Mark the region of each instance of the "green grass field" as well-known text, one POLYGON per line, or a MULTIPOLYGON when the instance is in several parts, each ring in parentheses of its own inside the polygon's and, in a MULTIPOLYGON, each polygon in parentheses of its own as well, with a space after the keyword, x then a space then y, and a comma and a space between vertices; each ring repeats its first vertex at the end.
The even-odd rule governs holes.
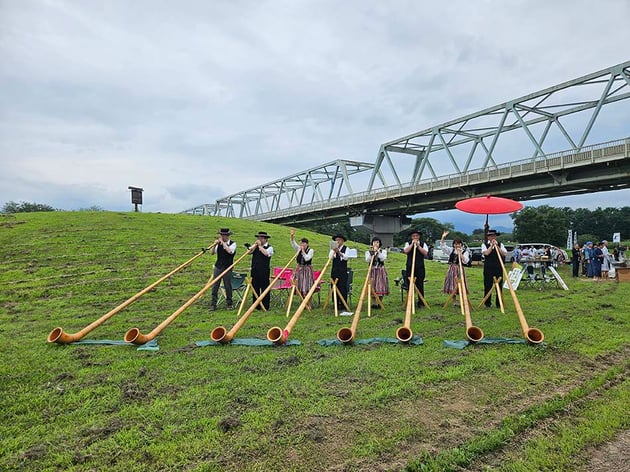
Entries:
MULTIPOLYGON (((245 241, 251 243, 259 229, 269 232, 276 252, 271 265, 282 266, 293 256, 287 227, 232 219, 178 215, 94 212, 54 212, 0 216, 0 324, 1 333, 0 470, 261 470, 438 470, 586 470, 593 451, 629 428, 629 422, 630 284, 571 280, 569 268, 559 268, 571 290, 519 289, 517 293, 528 323, 544 331, 545 345, 505 344, 477 345, 460 350, 444 347, 443 341, 464 339, 464 319, 456 307, 441 308, 447 298, 441 291, 446 266, 427 260, 426 296, 431 308, 417 311, 411 329, 425 340, 423 345, 379 344, 322 347, 316 341, 335 338, 339 328, 350 325, 351 317, 335 317, 331 308, 304 311, 290 335, 300 346, 196 346, 194 342, 208 340, 211 329, 222 324, 229 329, 237 320, 235 311, 208 312, 209 292, 167 326, 158 339, 159 351, 140 351, 129 345, 62 345, 46 343, 47 334, 57 326, 73 334, 199 252, 213 241, 218 227, 231 227, 241 255, 245 241)), ((200 290, 211 275, 214 256, 205 255, 87 335, 84 339, 121 341, 128 328, 149 332, 200 290)), ((392 294, 385 298, 386 309, 361 317, 356 338, 393 337, 406 314, 394 279, 405 265, 401 254, 390 254, 388 265, 392 294)), ((472 312, 473 321, 490 337, 523 338, 514 306, 506 290, 506 311, 478 309, 472 312)), ((255 312, 235 337, 264 339, 267 329, 287 324, 284 307, 277 300, 268 313, 255 312)), ((315 269, 325 264, 330 236, 298 230, 296 237, 308 236, 315 250, 315 269)), ((472 303, 479 304, 483 288, 481 267, 467 268, 472 303)), ((355 306, 368 268, 362 257, 351 262, 355 275, 352 302, 355 306)), ((248 271, 249 257, 236 270, 248 271)), ((362 254, 366 246, 348 243, 362 254)))

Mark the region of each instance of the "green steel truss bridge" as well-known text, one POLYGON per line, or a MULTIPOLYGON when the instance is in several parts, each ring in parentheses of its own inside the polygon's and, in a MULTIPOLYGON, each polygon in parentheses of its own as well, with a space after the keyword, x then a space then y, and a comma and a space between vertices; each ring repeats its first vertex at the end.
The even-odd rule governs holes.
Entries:
POLYGON ((392 223, 407 215, 454 208, 455 202, 465 198, 488 194, 516 199, 520 201, 626 188, 630 185, 630 100, 630 61, 628 61, 382 144, 373 162, 337 160, 219 199, 215 202, 188 209, 185 213, 233 217, 288 224, 296 224, 327 220, 351 219, 352 225, 368 227, 377 233, 400 232, 400 224, 392 223), (602 142, 612 137, 623 137, 602 142))

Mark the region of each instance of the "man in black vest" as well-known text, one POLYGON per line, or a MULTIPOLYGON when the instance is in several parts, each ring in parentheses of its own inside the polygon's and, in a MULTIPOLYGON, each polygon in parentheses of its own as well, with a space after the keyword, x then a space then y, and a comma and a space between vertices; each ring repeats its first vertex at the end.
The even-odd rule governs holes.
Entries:
MULTIPOLYGON (((415 286, 424 298, 424 289, 425 269, 424 260, 428 253, 428 246, 421 239, 422 233, 418 230, 413 229, 409 233, 409 238, 404 247, 403 252, 407 255, 406 268, 407 277, 411 277, 414 253, 415 250, 415 262, 414 268, 415 286)), ((417 307, 422 308, 424 305, 418 296, 417 307)), ((409 287, 409 290, 415 291, 413 287, 409 287)))
MULTIPOLYGON (((269 235, 264 231, 260 231, 255 236, 257 239, 253 245, 248 247, 248 251, 252 254, 251 270, 252 286, 255 292, 253 297, 254 302, 262 292, 267 289, 270 283, 270 260, 273 254, 273 247, 268 244, 269 235)), ((270 307, 270 293, 268 292, 262 300, 262 304, 267 311, 270 307)), ((257 308, 260 309, 260 304, 257 308)))
MULTIPOLYGON (((342 234, 338 234, 332 237, 332 240, 337 243, 331 249, 328 257, 333 257, 332 262, 331 276, 332 280, 337 279, 337 287, 340 293, 348 303, 348 272, 346 251, 347 247, 345 244, 346 239, 342 234)), ((343 309, 345 308, 342 301, 338 298, 337 305, 338 309, 343 309)))
MULTIPOLYGON (((236 249, 236 242, 232 241, 229 237, 232 233, 228 228, 221 228, 218 233, 220 237, 215 241, 216 245, 211 249, 211 254, 217 254, 217 259, 214 266, 213 274, 213 278, 215 278, 232 265, 236 249)), ((232 274, 232 270, 228 270, 221 279, 226 293, 226 301, 227 309, 233 309, 232 288, 231 280, 232 274)), ((218 293, 221 282, 213 284, 211 298, 210 311, 216 310, 218 298, 218 293)))
MULTIPOLYGON (((502 296, 503 277, 503 273, 501 264, 498 258, 500 257, 505 258, 507 251, 503 244, 499 244, 496 239, 498 233, 493 229, 489 229, 487 235, 486 240, 482 246, 482 253, 484 256, 484 268, 483 272, 484 280, 484 298, 492 290, 494 283, 494 277, 502 279, 502 283, 498 284, 502 296)), ((486 308, 491 308, 492 304, 491 296, 485 302, 486 308)), ((495 293, 496 308, 500 307, 499 298, 499 293, 495 293)))

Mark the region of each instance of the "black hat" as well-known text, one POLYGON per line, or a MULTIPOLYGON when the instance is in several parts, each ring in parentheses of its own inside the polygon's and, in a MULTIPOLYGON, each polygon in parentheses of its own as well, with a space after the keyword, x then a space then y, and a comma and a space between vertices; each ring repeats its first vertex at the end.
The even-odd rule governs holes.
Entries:
POLYGON ((218 233, 218 234, 223 235, 230 235, 233 233, 227 228, 221 228, 218 233))
POLYGON ((498 236, 501 234, 496 231, 497 230, 491 229, 487 231, 487 236, 498 236))
POLYGON ((381 239, 377 237, 373 237, 371 241, 371 243, 373 243, 377 241, 379 242, 379 245, 382 245, 382 243, 381 239))
POLYGON ((255 235, 255 237, 264 237, 268 239, 271 237, 271 236, 266 233, 268 232, 263 231, 259 231, 258 234, 255 235))
POLYGON ((332 237, 332 240, 337 240, 335 239, 340 238, 344 240, 345 243, 346 239, 343 235, 339 234, 337 234, 332 237))
POLYGON ((410 236, 417 233, 417 234, 422 235, 422 232, 420 230, 416 229, 413 229, 409 231, 408 236, 410 236))
POLYGON ((301 238, 300 242, 305 243, 307 243, 308 245, 309 241, 307 238, 301 238))

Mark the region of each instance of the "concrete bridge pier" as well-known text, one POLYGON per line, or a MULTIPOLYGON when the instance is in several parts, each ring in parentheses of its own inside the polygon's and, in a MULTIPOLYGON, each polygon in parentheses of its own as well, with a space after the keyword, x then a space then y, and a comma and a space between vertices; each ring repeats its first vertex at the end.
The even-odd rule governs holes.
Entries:
POLYGON ((376 215, 359 215, 349 217, 350 224, 353 228, 360 229, 367 231, 373 236, 379 237, 382 241, 383 247, 388 247, 393 246, 393 235, 402 231, 410 227, 411 219, 406 216, 376 215))

